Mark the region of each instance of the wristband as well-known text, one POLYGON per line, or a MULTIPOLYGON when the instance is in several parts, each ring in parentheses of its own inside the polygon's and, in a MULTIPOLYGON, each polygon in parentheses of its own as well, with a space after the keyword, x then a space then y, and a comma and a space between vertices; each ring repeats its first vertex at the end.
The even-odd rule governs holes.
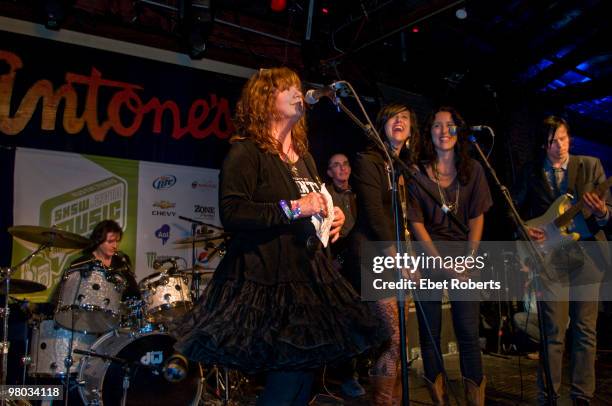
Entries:
POLYGON ((296 199, 295 201, 291 201, 291 207, 293 208, 292 211, 293 219, 298 219, 301 215, 301 208, 299 203, 296 199), (295 207, 295 208, 292 207, 296 206, 295 207))
POLYGON ((286 200, 280 200, 279 203, 279 205, 289 220, 293 220, 294 219, 294 215, 286 200))

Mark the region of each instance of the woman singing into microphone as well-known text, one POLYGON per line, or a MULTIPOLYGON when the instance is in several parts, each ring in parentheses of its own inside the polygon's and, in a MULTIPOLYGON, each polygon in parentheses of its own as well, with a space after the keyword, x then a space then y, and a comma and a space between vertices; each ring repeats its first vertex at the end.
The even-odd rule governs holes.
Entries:
POLYGON ((175 347, 190 359, 235 368, 247 372, 266 372, 266 386, 258 401, 258 405, 306 405, 309 401, 314 368, 361 353, 379 340, 379 324, 348 283, 334 269, 323 248, 321 222, 333 220, 329 241, 336 241, 344 219, 341 210, 331 206, 329 194, 323 189, 313 160, 308 150, 301 83, 296 73, 286 68, 261 69, 249 79, 237 104, 235 122, 237 132, 220 174, 220 216, 226 230, 234 233, 225 255, 200 301, 178 329, 177 336, 181 338, 175 347))

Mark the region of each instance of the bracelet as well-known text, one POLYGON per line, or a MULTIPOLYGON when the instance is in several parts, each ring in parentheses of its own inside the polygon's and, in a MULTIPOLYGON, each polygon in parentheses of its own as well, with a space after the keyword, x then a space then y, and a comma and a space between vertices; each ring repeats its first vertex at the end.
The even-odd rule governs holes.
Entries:
POLYGON ((279 203, 279 205, 289 220, 293 220, 294 219, 294 215, 293 212, 289 206, 289 205, 286 200, 280 200, 279 203))
POLYGON ((300 205, 298 201, 296 200, 289 202, 291 203, 293 219, 296 219, 300 217, 301 215, 302 214, 300 205), (295 208, 292 207, 296 206, 295 207, 295 208))
POLYGON ((301 208, 298 202, 299 201, 292 201, 289 203, 285 200, 280 200, 279 205, 289 220, 294 220, 300 217, 301 215, 301 208), (290 207, 292 207, 295 206, 294 210, 290 207))

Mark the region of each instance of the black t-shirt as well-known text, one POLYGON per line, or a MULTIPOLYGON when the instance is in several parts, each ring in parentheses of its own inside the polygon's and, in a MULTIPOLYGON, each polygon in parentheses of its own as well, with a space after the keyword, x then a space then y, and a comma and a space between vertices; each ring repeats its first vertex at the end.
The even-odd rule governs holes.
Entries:
MULTIPOLYGON (((409 221, 419 222, 423 223, 433 241, 466 241, 468 236, 462 232, 458 226, 453 222, 431 198, 411 180, 408 189, 408 197, 409 203, 407 213, 409 221)), ((475 218, 484 213, 492 206, 492 199, 483 169, 477 161, 473 160, 471 174, 466 185, 461 185, 457 178, 446 188, 441 189, 447 204, 455 203, 457 190, 459 186, 458 206, 456 214, 457 219, 469 227, 469 220, 475 218)), ((422 168, 416 175, 423 185, 435 196, 439 196, 440 192, 435 181, 431 180, 422 168)))

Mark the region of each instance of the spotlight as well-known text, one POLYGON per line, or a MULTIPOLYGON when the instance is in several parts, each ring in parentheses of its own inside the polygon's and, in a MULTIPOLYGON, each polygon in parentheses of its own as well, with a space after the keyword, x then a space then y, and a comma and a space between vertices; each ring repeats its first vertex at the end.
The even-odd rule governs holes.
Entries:
POLYGON ((64 19, 65 15, 65 7, 62 0, 46 0, 45 3, 45 20, 44 18, 46 28, 53 30, 59 30, 61 23, 64 19))
POLYGON ((206 49, 206 41, 212 30, 213 16, 211 0, 192 0, 190 6, 187 11, 187 27, 186 37, 188 50, 189 54, 192 59, 201 59, 203 56, 206 49))
POLYGON ((271 0, 270 6, 273 11, 276 12, 281 12, 285 10, 287 4, 286 0, 271 0))
POLYGON ((463 7, 458 9, 457 9, 455 13, 456 17, 457 18, 461 20, 466 19, 468 14, 467 13, 466 9, 463 7))

